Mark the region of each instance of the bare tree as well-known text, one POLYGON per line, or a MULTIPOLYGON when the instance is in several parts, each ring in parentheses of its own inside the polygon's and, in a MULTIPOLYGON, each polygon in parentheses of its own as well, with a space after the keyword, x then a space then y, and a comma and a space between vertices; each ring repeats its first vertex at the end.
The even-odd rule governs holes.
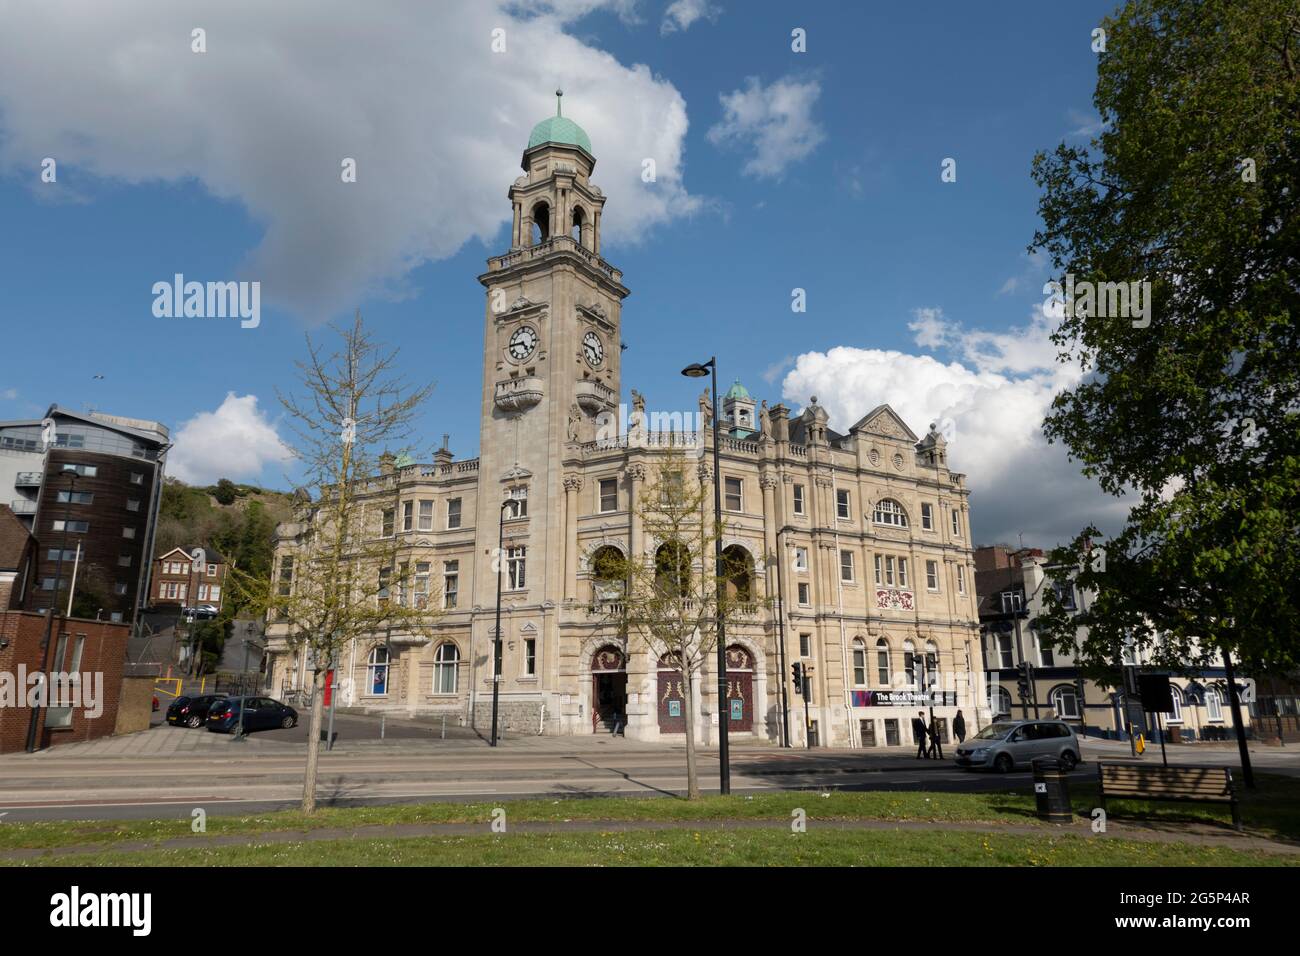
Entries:
POLYGON ((325 680, 351 642, 381 637, 394 628, 430 635, 436 611, 406 604, 410 563, 400 564, 401 539, 393 532, 398 492, 398 473, 379 474, 395 446, 400 449, 411 436, 411 423, 433 386, 411 387, 393 372, 395 353, 375 342, 364 327, 359 312, 350 328, 334 327, 340 338, 338 350, 327 354, 307 336, 308 359, 297 363, 303 388, 302 396, 279 395, 295 436, 294 453, 302 469, 308 497, 299 504, 306 526, 294 558, 291 581, 238 575, 236 581, 251 605, 266 613, 269 621, 286 627, 290 645, 314 663, 311 715, 302 804, 304 813, 314 812, 325 680), (402 599, 392 600, 394 587, 402 599))
MULTIPOLYGON (((686 727, 687 799, 700 797, 696 754, 694 692, 706 663, 716 654, 719 612, 725 627, 747 605, 755 605, 751 586, 736 587, 745 569, 725 563, 721 578, 716 572, 715 542, 723 533, 710 514, 711 497, 706 484, 687 475, 687 459, 677 450, 664 454, 653 481, 647 482, 640 501, 632 504, 643 525, 644 540, 655 542, 655 554, 635 555, 607 565, 602 574, 612 578, 616 572, 624 582, 624 606, 618 620, 629 635, 645 643, 654 662, 673 668, 680 678, 686 727)), ((718 720, 726 720, 725 701, 718 700, 718 720)))

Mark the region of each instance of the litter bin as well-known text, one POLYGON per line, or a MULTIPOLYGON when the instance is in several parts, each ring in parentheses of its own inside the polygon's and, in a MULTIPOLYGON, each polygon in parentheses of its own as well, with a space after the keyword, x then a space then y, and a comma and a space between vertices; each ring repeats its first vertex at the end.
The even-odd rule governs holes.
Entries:
POLYGON ((1067 778, 1059 760, 1055 758, 1044 757, 1034 759, 1032 763, 1034 786, 1038 817, 1049 822, 1070 823, 1073 817, 1069 797, 1067 778))

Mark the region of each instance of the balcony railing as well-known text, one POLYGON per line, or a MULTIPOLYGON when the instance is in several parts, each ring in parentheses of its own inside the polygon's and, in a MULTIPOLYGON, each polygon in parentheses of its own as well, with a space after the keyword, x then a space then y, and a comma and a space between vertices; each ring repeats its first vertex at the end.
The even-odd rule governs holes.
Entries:
POLYGON ((614 281, 621 282, 622 273, 596 254, 587 249, 572 237, 562 235, 553 237, 535 245, 512 250, 506 254, 488 259, 489 271, 496 271, 557 252, 569 252, 577 254, 614 281))
POLYGON ((16 499, 11 501, 10 505, 11 509, 15 514, 22 515, 29 514, 34 515, 37 510, 37 502, 25 499, 16 499))
POLYGON ((40 487, 42 480, 42 472, 17 472, 14 484, 16 488, 27 487, 40 487))

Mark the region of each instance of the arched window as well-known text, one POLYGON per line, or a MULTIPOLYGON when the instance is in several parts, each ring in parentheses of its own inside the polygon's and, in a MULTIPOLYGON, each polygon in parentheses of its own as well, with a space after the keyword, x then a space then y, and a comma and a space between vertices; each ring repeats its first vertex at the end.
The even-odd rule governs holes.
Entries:
POLYGON ((1057 717, 1063 719, 1080 719, 1080 712, 1077 691, 1073 685, 1060 685, 1051 691, 1049 697, 1050 703, 1055 711, 1057 717))
POLYGON ((722 550, 723 572, 726 583, 726 593, 729 600, 739 603, 747 603, 753 600, 753 558, 743 546, 732 545, 722 550))
POLYGON ((536 203, 531 211, 532 227, 532 244, 536 245, 548 241, 550 237, 550 209, 548 204, 544 202, 536 203))
POLYGON ((1010 716, 1012 703, 1009 692, 999 685, 990 685, 989 692, 989 704, 994 718, 1010 716))
POLYGON ((882 688, 889 686, 891 681, 890 670, 890 655, 888 643, 882 638, 877 640, 876 645, 878 676, 878 681, 882 688))
POLYGON ((1179 688, 1175 685, 1171 684, 1170 688, 1172 708, 1165 716, 1166 722, 1171 724, 1183 722, 1182 711, 1182 694, 1179 688))
POLYGON ((616 547, 605 545, 596 550, 592 556, 590 562, 594 599, 598 601, 618 600, 624 593, 623 557, 616 547))
POLYGON ((571 237, 581 245, 587 247, 586 236, 586 222, 584 210, 579 206, 574 208, 572 215, 571 237))
POLYGON ((435 658, 433 694, 454 694, 457 690, 457 670, 459 659, 459 654, 457 646, 451 643, 443 643, 436 649, 435 658))
POLYGON ((656 584, 662 594, 672 597, 681 597, 689 594, 690 580, 690 556, 687 548, 681 541, 667 541, 657 549, 655 558, 656 574, 656 584))
POLYGON ((1205 693, 1205 703, 1207 710, 1208 721, 1223 721, 1222 706, 1222 697, 1220 691, 1214 687, 1207 687, 1205 693))
POLYGON ((370 694, 378 696, 386 696, 389 661, 389 653, 385 646, 377 646, 371 650, 368 660, 368 685, 370 694))
POLYGON ((905 640, 903 646, 904 670, 908 687, 917 687, 917 675, 915 646, 911 640, 905 640))
POLYGON ((865 686, 867 682, 867 657, 865 644, 860 638, 854 640, 852 646, 853 668, 853 680, 855 686, 865 686))
POLYGON ((906 514, 902 506, 895 500, 886 498, 879 501, 875 506, 873 519, 875 523, 900 527, 907 527, 908 523, 906 514))

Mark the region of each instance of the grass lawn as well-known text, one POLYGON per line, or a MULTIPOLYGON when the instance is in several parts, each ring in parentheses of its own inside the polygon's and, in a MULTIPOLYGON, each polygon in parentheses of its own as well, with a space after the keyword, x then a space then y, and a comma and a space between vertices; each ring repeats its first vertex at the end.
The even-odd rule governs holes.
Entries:
POLYGON ((644 831, 319 841, 126 852, 107 851, 69 859, 56 856, 26 862, 30 865, 131 866, 729 866, 892 866, 896 865, 993 866, 1251 866, 1300 865, 1299 857, 1181 844, 1162 844, 1071 836, 1033 836, 945 831, 817 831, 814 824, 804 835, 777 828, 748 831, 644 831))
MULTIPOLYGON (((597 798, 535 799, 473 804, 441 803, 321 809, 309 817, 292 810, 245 816, 208 816, 207 836, 254 835, 272 832, 425 823, 488 823, 494 806, 505 806, 510 822, 609 821, 613 822, 789 819, 793 808, 804 808, 810 820, 898 820, 1037 824, 1032 796, 1026 793, 959 793, 868 791, 823 793, 804 791, 702 798, 694 802, 672 798, 597 798)), ((193 836, 188 813, 183 819, 146 821, 105 821, 13 823, 0 824, 0 851, 133 842, 152 842, 193 836)), ((1246 797, 1242 814, 1248 830, 1272 838, 1300 840, 1300 779, 1260 775, 1260 791, 1246 797)), ((1144 819, 1229 823, 1228 807, 1122 801, 1111 804, 1111 817, 1118 821, 1144 819)), ((1095 804, 1094 782, 1071 788, 1075 812, 1086 818, 1095 804)), ((532 835, 530 845, 581 846, 590 834, 532 835)), ((742 852, 744 842, 774 839, 773 834, 711 834, 701 838, 738 841, 733 854, 742 852)), ((458 841, 441 837, 438 846, 478 845, 474 836, 458 841)), ((415 847, 429 840, 393 841, 392 846, 412 845, 402 852, 428 853, 415 847)), ((671 835, 645 836, 650 842, 674 839, 671 835)), ((809 832, 808 846, 815 847, 822 838, 809 832)), ((199 852, 234 853, 232 847, 199 852)), ((283 853, 283 845, 265 852, 283 853)), ((322 851, 313 848, 304 859, 322 851)), ((881 841, 879 833, 867 839, 881 841)))

